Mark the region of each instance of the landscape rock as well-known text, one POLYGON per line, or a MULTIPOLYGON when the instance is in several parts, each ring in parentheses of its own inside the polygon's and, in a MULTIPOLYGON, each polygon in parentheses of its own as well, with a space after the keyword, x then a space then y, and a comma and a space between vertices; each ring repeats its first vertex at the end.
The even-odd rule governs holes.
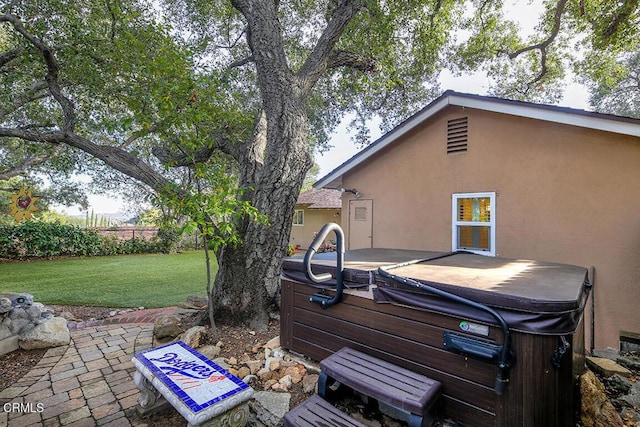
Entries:
POLYGON ((26 310, 24 308, 18 307, 14 307, 9 313, 9 318, 13 320, 20 319, 29 319, 30 317, 26 310))
POLYGON ((260 370, 262 367, 262 360, 249 360, 245 362, 246 366, 250 369, 251 374, 257 374, 260 370))
POLYGON ((586 362, 588 367, 604 376, 609 377, 615 374, 621 375, 625 377, 631 377, 631 371, 621 366, 614 361, 610 359, 606 358, 594 357, 587 357, 586 362))
POLYGON ((0 297, 0 314, 4 314, 9 312, 12 308, 12 303, 10 299, 2 297, 1 299, 0 297))
POLYGON ((12 294, 9 297, 12 303, 13 308, 21 308, 25 309, 29 307, 34 303, 34 299, 32 294, 27 293, 21 293, 17 294, 12 294))
POLYGON ((289 411, 291 396, 289 393, 278 393, 266 391, 259 391, 254 394, 253 399, 249 401, 249 405, 253 413, 255 414, 258 421, 268 427, 274 427, 281 425, 283 416, 289 411))
POLYGON ((153 333, 155 337, 159 339, 170 338, 172 339, 184 332, 184 331, 180 323, 180 318, 175 315, 164 315, 158 317, 155 322, 154 327, 153 333))
POLYGON ((2 325, 0 325, 0 340, 2 340, 11 336, 14 335, 8 326, 2 325))
POLYGON ((272 371, 277 371, 279 368, 280 370, 280 365, 282 361, 279 359, 270 359, 272 360, 267 360, 269 370, 272 371))
POLYGON ((303 377, 302 381, 303 391, 307 394, 315 393, 319 377, 319 375, 317 374, 308 374, 303 377))
POLYGON ((290 377, 293 384, 297 384, 301 382, 306 373, 306 368, 301 365, 294 365, 296 366, 287 367, 284 372, 284 375, 290 377))
POLYGON ((288 389, 294 384, 290 375, 286 375, 279 379, 278 383, 284 386, 288 389))
POLYGON ((54 316, 53 315, 52 311, 40 303, 34 303, 33 305, 25 309, 25 310, 31 321, 37 321, 41 319, 48 319, 54 316))
POLYGON ((591 354, 595 357, 609 359, 614 361, 618 358, 620 353, 617 349, 610 347, 606 347, 608 348, 598 349, 594 349, 591 354))
POLYGON ((279 347, 280 347, 280 336, 276 336, 267 342, 264 346, 266 348, 270 350, 273 350, 279 347))
POLYGON ((14 335, 19 335, 26 332, 31 329, 35 326, 29 319, 25 318, 16 318, 12 320, 9 328, 14 335))
POLYGON ((273 385, 278 383, 278 380, 274 379, 269 379, 271 380, 267 380, 264 384, 264 388, 265 390, 269 390, 273 385))
POLYGON ((631 369, 640 370, 640 358, 638 357, 633 357, 621 356, 616 359, 617 363, 629 369, 631 369))
POLYGON ((33 302, 32 307, 39 309, 40 313, 39 314, 40 318, 49 318, 53 317, 54 312, 53 309, 43 304, 38 302, 33 302))
POLYGON ((208 359, 213 360, 219 356, 221 350, 219 346, 208 345, 198 348, 198 352, 199 352, 208 358, 208 359))
POLYGON ((587 370, 580 378, 581 406, 581 422, 584 427, 622 427, 623 423, 614 406, 609 401, 606 396, 604 387, 592 371, 587 370))
POLYGON ((607 387, 613 390, 617 393, 627 393, 630 391, 634 384, 631 380, 618 374, 614 374, 614 375, 606 379, 605 383, 607 387))
POLYGON ((280 366, 284 368, 291 367, 297 365, 297 362, 287 358, 287 360, 281 360, 280 366))
POLYGON ((193 326, 200 326, 204 325, 208 321, 208 317, 207 313, 205 309, 188 309, 177 307, 173 314, 179 318, 183 330, 186 330, 193 326))
POLYGON ((280 358, 284 358, 286 353, 285 352, 281 347, 279 347, 274 349, 273 349, 271 353, 271 357, 280 358))
POLYGON ((200 347, 206 338, 208 331, 207 327, 201 326, 194 326, 189 329, 183 334, 181 339, 184 343, 193 348, 197 348, 200 347))
POLYGON ((640 383, 637 382, 632 384, 632 387, 628 391, 626 395, 619 399, 628 406, 632 408, 640 408, 640 383))
POLYGON ((70 344, 70 335, 66 320, 61 317, 54 317, 39 324, 24 334, 19 337, 19 343, 20 347, 26 350, 56 347, 70 344))
POLYGON ((242 381, 250 385, 256 382, 257 382, 258 378, 256 375, 251 375, 251 374, 242 378, 242 381))
POLYGON ((59 314, 59 317, 65 318, 68 321, 80 321, 70 312, 66 311, 59 314))
POLYGON ((249 368, 245 366, 244 366, 240 368, 239 368, 237 373, 237 377, 242 379, 250 375, 251 373, 249 368))
POLYGON ((206 296, 190 295, 186 297, 186 302, 197 306, 202 306, 206 307, 208 304, 208 299, 206 296))
POLYGON ((279 392, 287 392, 289 391, 289 387, 284 383, 276 382, 271 386, 271 390, 279 392))
POLYGON ((275 375, 275 372, 267 368, 263 368, 257 372, 257 376, 263 381, 265 381, 273 379, 275 375))
POLYGON ((212 359, 214 363, 215 363, 224 369, 228 370, 231 368, 226 359, 222 357, 218 357, 214 359, 212 359))
POLYGON ((308 373, 319 374, 321 371, 319 363, 311 361, 303 357, 298 356, 290 353, 287 357, 298 364, 303 365, 306 369, 308 373))

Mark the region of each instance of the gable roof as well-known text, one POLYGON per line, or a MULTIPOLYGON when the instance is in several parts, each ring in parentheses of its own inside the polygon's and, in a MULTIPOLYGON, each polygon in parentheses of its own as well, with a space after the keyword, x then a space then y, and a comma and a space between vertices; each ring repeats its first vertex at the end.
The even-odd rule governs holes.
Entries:
POLYGON ((311 189, 300 194, 295 205, 306 205, 310 209, 340 209, 342 206, 341 195, 341 191, 330 189, 311 189))
POLYGON ((493 97, 455 92, 448 90, 421 110, 387 133, 320 179, 314 184, 314 188, 332 188, 339 189, 342 185, 342 177, 345 173, 364 162, 369 158, 450 105, 470 108, 575 126, 640 137, 640 119, 636 119, 564 107, 510 100, 493 97))

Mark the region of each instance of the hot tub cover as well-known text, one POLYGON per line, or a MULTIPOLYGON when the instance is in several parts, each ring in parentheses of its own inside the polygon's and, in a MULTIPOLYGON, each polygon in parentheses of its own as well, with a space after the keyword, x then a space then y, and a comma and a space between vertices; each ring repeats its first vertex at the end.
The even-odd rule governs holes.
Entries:
MULTIPOLYGON (((381 267, 393 274, 409 278, 426 285, 494 308, 505 320, 511 329, 538 334, 570 334, 574 332, 581 318, 590 290, 586 269, 582 267, 529 260, 488 257, 466 253, 447 253, 390 249, 362 249, 346 252, 344 280, 347 287, 359 287, 374 284, 373 294, 376 302, 397 304, 416 309, 425 309, 493 324, 495 320, 486 313, 380 276, 377 269, 381 267)), ((302 258, 288 258, 283 261, 283 277, 309 284, 303 273, 302 258)), ((335 254, 327 253, 314 256, 312 263, 314 273, 330 272, 335 276, 335 254)), ((335 285, 335 280, 326 284, 335 285)))

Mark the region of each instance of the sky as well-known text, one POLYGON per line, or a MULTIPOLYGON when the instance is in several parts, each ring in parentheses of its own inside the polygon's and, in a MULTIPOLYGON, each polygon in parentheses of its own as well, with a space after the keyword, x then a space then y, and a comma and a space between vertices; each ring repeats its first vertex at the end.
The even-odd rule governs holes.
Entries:
MULTIPOLYGON (((322 177, 356 154, 360 149, 352 141, 346 130, 348 119, 338 128, 330 142, 331 149, 322 154, 316 154, 315 158, 319 168, 318 178, 322 177)), ((483 95, 487 93, 489 82, 485 76, 479 73, 457 77, 445 71, 441 74, 440 83, 443 90, 453 90, 459 92, 483 95)), ((512 1, 507 12, 508 17, 519 22, 523 35, 530 33, 535 25, 542 10, 539 0, 534 0, 531 5, 522 7, 522 2, 512 1)), ((97 214, 113 214, 124 213, 126 209, 123 200, 119 198, 95 194, 89 194, 89 211, 93 210, 97 214)), ((588 92, 586 88, 570 79, 568 79, 564 97, 559 104, 564 107, 569 107, 581 109, 589 109, 588 100, 588 92)), ((56 207, 56 211, 70 215, 80 215, 84 216, 84 212, 77 207, 56 207)), ((371 143, 382 135, 377 126, 370 126, 371 143)))

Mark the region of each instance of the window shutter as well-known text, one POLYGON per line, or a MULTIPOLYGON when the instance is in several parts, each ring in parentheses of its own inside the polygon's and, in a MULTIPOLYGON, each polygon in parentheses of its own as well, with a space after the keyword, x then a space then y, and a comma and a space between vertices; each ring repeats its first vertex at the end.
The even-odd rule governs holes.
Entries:
POLYGON ((449 120, 447 124, 447 154, 466 152, 468 144, 468 117, 463 117, 461 118, 449 120))

